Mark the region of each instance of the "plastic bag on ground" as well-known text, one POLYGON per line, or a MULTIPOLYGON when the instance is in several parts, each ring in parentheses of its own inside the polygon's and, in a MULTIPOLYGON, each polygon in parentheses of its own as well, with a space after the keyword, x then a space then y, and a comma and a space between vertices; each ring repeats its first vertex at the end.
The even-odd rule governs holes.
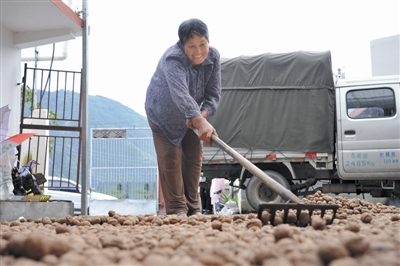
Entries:
POLYGON ((240 211, 238 207, 236 206, 236 202, 229 200, 230 201, 226 202, 224 207, 220 212, 219 214, 224 215, 232 215, 240 213, 240 211))

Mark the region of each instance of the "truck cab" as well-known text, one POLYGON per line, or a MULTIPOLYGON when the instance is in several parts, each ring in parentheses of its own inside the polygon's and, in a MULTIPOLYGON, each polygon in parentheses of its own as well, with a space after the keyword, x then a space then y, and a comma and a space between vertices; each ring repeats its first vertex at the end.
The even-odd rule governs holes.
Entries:
POLYGON ((343 80, 339 79, 336 85, 337 142, 337 168, 339 177, 344 180, 393 180, 388 182, 394 185, 394 181, 400 179, 400 116, 398 112, 400 100, 400 76, 388 76, 386 77, 377 77, 359 80, 343 80))

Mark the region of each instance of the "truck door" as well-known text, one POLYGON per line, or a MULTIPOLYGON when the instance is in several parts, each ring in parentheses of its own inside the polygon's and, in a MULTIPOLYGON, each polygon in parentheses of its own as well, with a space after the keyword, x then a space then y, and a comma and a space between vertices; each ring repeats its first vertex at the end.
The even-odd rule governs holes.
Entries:
POLYGON ((362 179, 366 180, 371 179, 400 179, 400 119, 398 107, 400 102, 399 93, 399 83, 392 84, 351 87, 339 87, 336 91, 337 100, 338 132, 338 164, 339 176, 343 179, 347 180, 362 179))

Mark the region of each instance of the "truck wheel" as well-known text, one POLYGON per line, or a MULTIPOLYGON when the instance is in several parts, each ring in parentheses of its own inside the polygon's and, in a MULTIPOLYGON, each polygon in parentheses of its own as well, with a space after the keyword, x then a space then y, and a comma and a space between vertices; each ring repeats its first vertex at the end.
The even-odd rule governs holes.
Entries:
MULTIPOLYGON (((280 203, 284 201, 278 194, 266 186, 260 179, 253 175, 247 185, 246 192, 246 196, 249 203, 255 210, 258 210, 259 204, 264 203, 280 203)), ((265 173, 280 184, 287 189, 290 189, 290 186, 287 180, 280 174, 274 171, 265 170, 265 173)))

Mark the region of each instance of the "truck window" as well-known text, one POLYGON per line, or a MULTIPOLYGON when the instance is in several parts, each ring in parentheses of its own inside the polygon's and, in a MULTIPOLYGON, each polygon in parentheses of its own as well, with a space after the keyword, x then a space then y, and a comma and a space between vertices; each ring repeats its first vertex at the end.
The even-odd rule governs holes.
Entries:
POLYGON ((391 117, 396 114, 395 98, 393 90, 389 88, 378 88, 374 89, 369 89, 357 90, 349 91, 346 96, 347 113, 350 118, 357 119, 374 118, 391 117))

